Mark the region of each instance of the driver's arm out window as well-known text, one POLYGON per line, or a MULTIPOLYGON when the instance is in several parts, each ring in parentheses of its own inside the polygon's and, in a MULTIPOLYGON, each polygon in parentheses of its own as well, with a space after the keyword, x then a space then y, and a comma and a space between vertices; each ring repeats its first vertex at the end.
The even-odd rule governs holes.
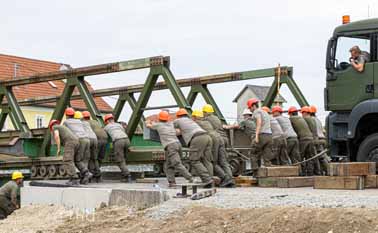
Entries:
POLYGON ((340 69, 340 64, 345 63, 350 63, 349 60, 351 56, 351 55, 349 51, 353 46, 357 46, 362 50, 360 51, 365 51, 369 53, 370 55, 370 40, 368 39, 355 38, 345 37, 339 37, 337 42, 336 55, 336 60, 335 64, 337 69, 340 69))

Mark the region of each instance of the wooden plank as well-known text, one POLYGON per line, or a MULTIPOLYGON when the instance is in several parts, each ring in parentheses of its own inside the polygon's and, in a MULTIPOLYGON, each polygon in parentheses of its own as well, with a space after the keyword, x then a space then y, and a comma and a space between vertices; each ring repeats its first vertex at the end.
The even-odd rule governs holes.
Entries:
POLYGON ((277 181, 277 187, 282 188, 287 188, 304 187, 313 187, 314 183, 314 177, 279 177, 277 181))
POLYGON ((378 188, 378 175, 369 175, 365 177, 365 188, 378 188))
POLYGON ((141 179, 136 179, 136 183, 158 183, 158 179, 153 179, 139 178, 141 179))
POLYGON ((276 177, 266 177, 262 178, 258 178, 258 186, 261 187, 277 187, 277 182, 278 178, 276 177))
POLYGON ((358 176, 375 175, 376 173, 376 163, 374 162, 350 162, 346 163, 330 163, 329 166, 329 175, 332 176, 358 176))
POLYGON ((253 187, 253 184, 244 183, 240 183, 235 185, 237 186, 235 187, 242 187, 240 188, 249 187, 253 187))
POLYGON ((364 189, 364 177, 362 176, 318 176, 314 178, 314 188, 317 189, 337 189, 356 190, 360 190, 364 189))
POLYGON ((249 185, 257 184, 257 179, 251 176, 239 176, 234 178, 235 184, 251 184, 249 185))
POLYGON ((279 166, 275 167, 267 167, 259 168, 258 171, 257 177, 284 177, 295 176, 299 176, 299 167, 297 166, 279 166))

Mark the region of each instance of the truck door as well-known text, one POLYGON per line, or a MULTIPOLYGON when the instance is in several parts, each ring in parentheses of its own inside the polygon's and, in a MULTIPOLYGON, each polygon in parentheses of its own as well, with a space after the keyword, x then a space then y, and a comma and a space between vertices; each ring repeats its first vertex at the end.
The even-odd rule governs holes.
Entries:
POLYGON ((334 111, 347 110, 351 110, 354 106, 360 102, 374 97, 374 69, 376 64, 372 62, 368 62, 365 64, 364 71, 360 72, 354 69, 350 64, 349 59, 351 55, 349 51, 353 46, 358 46, 361 50, 361 51, 370 53, 370 36, 364 37, 362 36, 357 38, 345 37, 338 37, 337 42, 334 63, 334 67, 330 70, 328 70, 326 96, 327 106, 327 110, 334 111))

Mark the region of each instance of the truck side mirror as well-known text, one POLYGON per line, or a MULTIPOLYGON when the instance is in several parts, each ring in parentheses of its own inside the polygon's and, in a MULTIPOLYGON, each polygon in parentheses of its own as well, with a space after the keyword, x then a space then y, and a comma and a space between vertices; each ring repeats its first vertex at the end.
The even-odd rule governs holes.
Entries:
POLYGON ((326 70, 328 71, 332 70, 335 60, 334 56, 335 56, 335 46, 336 39, 332 37, 333 38, 329 39, 327 47, 326 62, 326 70))

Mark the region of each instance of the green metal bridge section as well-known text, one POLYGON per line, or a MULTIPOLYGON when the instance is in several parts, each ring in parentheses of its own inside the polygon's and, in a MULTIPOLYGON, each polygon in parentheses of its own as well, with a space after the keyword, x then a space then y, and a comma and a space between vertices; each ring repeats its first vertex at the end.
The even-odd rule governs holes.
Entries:
MULTIPOLYGON (((0 127, 3 128, 6 118, 9 116, 16 130, 12 132, 0 132, 0 154, 4 152, 1 147, 15 147, 17 139, 22 141, 20 150, 8 150, 10 154, 23 155, 32 158, 36 158, 50 156, 55 154, 54 148, 50 148, 51 141, 50 132, 46 129, 30 129, 21 110, 21 106, 38 105, 57 102, 51 119, 62 120, 65 108, 70 105, 70 100, 82 99, 93 118, 103 125, 103 120, 101 114, 94 101, 94 97, 119 96, 113 111, 114 117, 118 119, 126 103, 131 107, 132 111, 128 124, 127 132, 132 141, 131 153, 128 158, 128 162, 147 162, 161 159, 162 148, 159 143, 143 140, 142 136, 135 133, 138 127, 143 128, 144 117, 143 112, 147 110, 175 107, 185 108, 191 113, 191 107, 199 94, 203 96, 205 101, 213 106, 217 115, 226 123, 224 116, 207 86, 211 84, 274 77, 273 82, 264 102, 267 106, 271 106, 280 89, 282 84, 287 84, 300 106, 309 105, 292 77, 293 71, 292 67, 280 67, 221 74, 179 79, 175 78, 170 69, 170 57, 159 56, 140 59, 90 66, 61 71, 38 74, 28 77, 0 81, 0 96, 1 102, 0 127), (134 70, 137 69, 150 69, 144 84, 133 85, 89 91, 84 78, 89 76, 134 70), (58 80, 66 79, 65 88, 60 96, 39 97, 34 99, 16 100, 12 89, 16 86, 58 80), (177 105, 146 107, 152 91, 169 89, 177 105), (181 90, 182 87, 190 87, 190 92, 186 98, 181 90), (74 94, 75 87, 79 90, 79 94, 74 94), (163 78, 163 82, 157 82, 159 77, 163 78), (135 93, 139 93, 139 99, 135 98, 135 93)), ((0 170, 2 164, 0 159, 0 170)))

